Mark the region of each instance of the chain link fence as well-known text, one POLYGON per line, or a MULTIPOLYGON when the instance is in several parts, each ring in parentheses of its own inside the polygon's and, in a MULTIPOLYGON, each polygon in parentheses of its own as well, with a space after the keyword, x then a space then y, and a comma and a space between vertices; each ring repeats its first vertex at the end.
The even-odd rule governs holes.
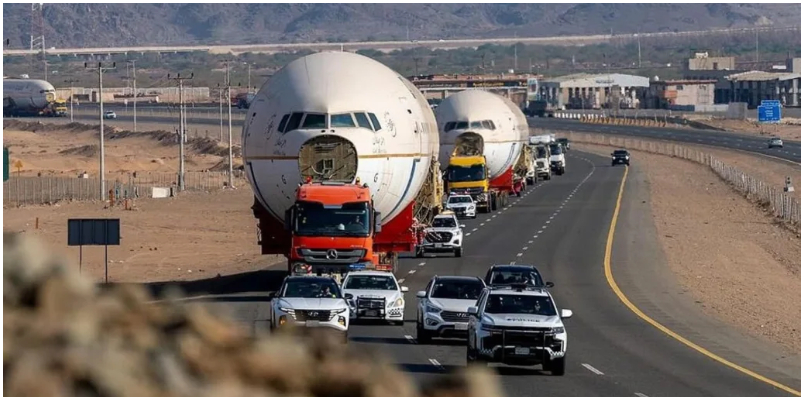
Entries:
POLYGON ((565 132, 561 134, 574 142, 623 148, 670 156, 684 159, 708 166, 712 170, 725 181, 750 200, 754 201, 778 218, 799 230, 801 226, 801 207, 798 201, 785 192, 746 174, 738 169, 728 165, 710 154, 672 143, 636 139, 598 134, 571 132, 565 132))
MULTIPOLYGON (((3 185, 3 198, 4 206, 16 206, 25 205, 48 204, 66 201, 97 201, 100 196, 100 180, 89 178, 73 178, 46 176, 38 177, 22 177, 12 176, 3 185)), ((106 191, 112 191, 114 198, 120 200, 147 197, 151 197, 152 188, 156 187, 171 188, 177 188, 178 175, 174 173, 148 172, 131 173, 113 180, 106 180, 106 191)), ((228 183, 228 172, 209 171, 205 172, 185 172, 185 190, 190 191, 212 191, 224 189, 228 183)), ((240 170, 234 170, 234 187, 246 185, 244 173, 240 170)))

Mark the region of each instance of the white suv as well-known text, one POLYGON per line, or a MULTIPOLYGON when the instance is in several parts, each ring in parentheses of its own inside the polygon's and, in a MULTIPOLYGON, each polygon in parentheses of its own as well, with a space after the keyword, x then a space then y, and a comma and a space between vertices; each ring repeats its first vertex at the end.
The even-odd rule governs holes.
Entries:
POLYGON ((472 197, 468 195, 459 195, 455 194, 448 197, 446 204, 446 209, 455 213, 459 217, 465 216, 474 219, 477 217, 476 204, 472 197))
POLYGON ((272 330, 287 324, 291 324, 301 327, 333 329, 343 334, 343 341, 347 340, 350 315, 350 310, 347 302, 348 296, 344 296, 334 279, 330 277, 308 276, 290 276, 285 278, 279 290, 270 296, 271 308, 271 319, 270 326, 272 330))
POLYGON ((487 288, 478 300, 477 305, 468 309, 469 321, 467 344, 467 364, 490 362, 512 365, 541 365, 544 370, 548 370, 554 375, 564 375, 567 346, 567 334, 562 320, 572 317, 572 310, 562 309, 559 314, 552 296, 545 288, 522 285, 487 288))
POLYGON ((416 257, 423 257, 427 252, 450 252, 454 253, 455 257, 462 257, 462 252, 463 228, 465 225, 460 224, 454 213, 450 211, 445 211, 435 217, 430 227, 424 229, 424 237, 422 241, 416 248, 416 257))
POLYGON ((350 296, 349 301, 353 319, 364 319, 385 320, 397 325, 402 325, 404 321, 404 309, 405 303, 403 293, 407 292, 408 288, 404 286, 399 286, 395 276, 390 272, 378 271, 349 272, 344 279, 342 287, 346 296, 350 296))
POLYGON ((430 342, 433 337, 461 336, 465 335, 468 328, 469 316, 467 312, 468 308, 475 305, 486 284, 480 278, 463 276, 436 276, 430 280, 424 291, 417 292, 418 303, 417 322, 417 341, 422 344, 430 342))

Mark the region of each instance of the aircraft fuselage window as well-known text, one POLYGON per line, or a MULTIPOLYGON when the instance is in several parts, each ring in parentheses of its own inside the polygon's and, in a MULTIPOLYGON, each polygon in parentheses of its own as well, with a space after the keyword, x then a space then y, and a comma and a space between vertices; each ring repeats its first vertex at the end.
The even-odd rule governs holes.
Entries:
POLYGON ((283 116, 280 122, 278 127, 278 131, 284 133, 290 115, 288 114, 287 114, 283 116))
POLYGON ((359 112, 357 112, 354 114, 357 121, 358 126, 364 128, 366 128, 370 130, 373 130, 372 126, 368 118, 365 113, 359 112))
POLYGON ((327 118, 326 114, 306 114, 303 124, 302 123, 302 128, 312 129, 319 128, 327 128, 327 118))
POLYGON ((298 129, 304 114, 299 112, 294 112, 291 116, 288 121, 286 128, 284 132, 292 131, 298 129))
POLYGON ((330 120, 330 127, 332 128, 355 127, 355 124, 352 118, 352 113, 346 113, 344 114, 337 114, 331 115, 330 120))
POLYGON ((382 127, 379 121, 374 113, 368 113, 369 117, 374 127, 375 132, 376 131, 380 131, 382 128, 382 127))

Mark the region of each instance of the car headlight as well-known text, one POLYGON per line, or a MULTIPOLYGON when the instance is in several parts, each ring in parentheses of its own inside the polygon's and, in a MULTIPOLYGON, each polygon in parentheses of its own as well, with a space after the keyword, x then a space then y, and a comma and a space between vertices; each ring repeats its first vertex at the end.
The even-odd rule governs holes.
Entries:
POLYGON ((439 308, 428 304, 426 308, 426 312, 429 313, 439 313, 443 310, 439 308))
POLYGON ((565 328, 563 327, 554 327, 548 331, 548 334, 561 334, 565 332, 565 328))
POLYGON ((295 311, 294 309, 290 308, 286 308, 280 307, 279 310, 286 313, 294 313, 295 311))
POLYGON ((614 156, 612 156, 613 161, 615 159, 617 158, 614 156))
POLYGON ((334 310, 332 311, 336 314, 340 314, 343 313, 347 311, 347 308, 344 308, 340 309, 334 310))
POLYGON ((402 307, 404 304, 404 299, 401 297, 394 301, 389 302, 387 306, 390 307, 402 307))
POLYGON ((629 156, 625 156, 625 159, 629 159, 631 157, 629 156))
POLYGON ((494 325, 482 324, 481 325, 481 330, 488 332, 498 332, 499 330, 500 329, 496 329, 494 325))

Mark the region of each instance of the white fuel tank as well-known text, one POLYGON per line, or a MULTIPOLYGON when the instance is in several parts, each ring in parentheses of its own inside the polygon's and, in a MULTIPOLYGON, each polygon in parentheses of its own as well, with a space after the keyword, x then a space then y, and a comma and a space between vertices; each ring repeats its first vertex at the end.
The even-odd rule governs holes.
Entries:
POLYGON ((436 110, 436 118, 438 123, 440 139, 440 148, 439 161, 442 168, 446 169, 453 154, 457 155, 466 154, 466 149, 485 155, 491 179, 496 178, 515 165, 524 147, 528 143, 529 132, 526 117, 513 102, 499 95, 483 90, 472 89, 459 92, 449 96, 441 102, 436 110))
POLYGON ((257 199, 276 219, 284 220, 284 211, 293 204, 297 186, 309 175, 315 181, 354 182, 356 178, 369 185, 377 211, 381 212, 382 224, 389 222, 416 198, 428 175, 431 164, 438 156, 439 143, 435 118, 425 98, 407 79, 380 63, 364 56, 348 52, 322 52, 300 58, 283 67, 258 92, 248 110, 242 136, 245 171, 257 199))

